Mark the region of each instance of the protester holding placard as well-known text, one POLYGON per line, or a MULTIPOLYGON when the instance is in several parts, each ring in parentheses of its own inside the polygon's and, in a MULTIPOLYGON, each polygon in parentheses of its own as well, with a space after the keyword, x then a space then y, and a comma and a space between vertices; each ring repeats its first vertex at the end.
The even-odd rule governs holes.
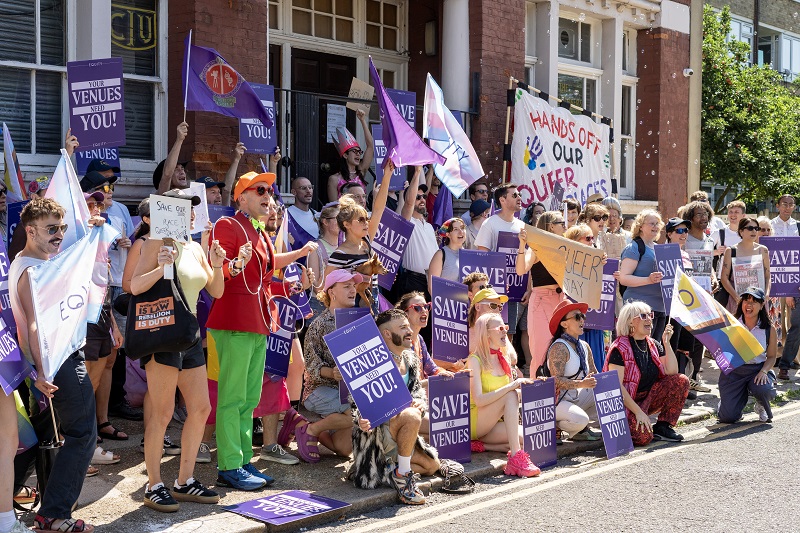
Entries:
POLYGON ((372 162, 374 154, 374 141, 367 121, 367 117, 363 109, 357 109, 356 115, 362 127, 366 144, 366 150, 362 150, 352 133, 345 128, 338 128, 335 136, 332 140, 336 149, 340 156, 338 172, 328 177, 327 186, 328 202, 336 201, 341 194, 342 188, 346 183, 357 182, 366 190, 367 186, 365 176, 372 162))
POLYGON ((622 228, 622 209, 618 199, 612 197, 607 197, 600 202, 608 211, 609 219, 608 217, 607 231, 601 233, 596 239, 599 248, 603 249, 607 254, 609 258, 619 259, 624 248, 631 242, 632 238, 630 233, 622 228))
POLYGON ((519 421, 519 400, 518 390, 522 384, 532 382, 525 378, 513 379, 511 367, 513 363, 506 356, 502 348, 509 343, 507 335, 508 328, 499 313, 488 313, 479 318, 474 327, 478 341, 474 353, 467 359, 467 368, 472 372, 471 394, 470 399, 471 439, 476 442, 472 448, 476 451, 483 451, 487 449, 495 451, 507 451, 507 463, 504 470, 504 474, 522 477, 530 477, 539 475, 540 469, 530 461, 530 457, 522 448, 523 431, 519 421))
POLYGON ((557 307, 548 325, 552 338, 548 349, 546 362, 549 375, 555 378, 556 394, 556 421, 560 430, 566 432, 568 438, 574 441, 595 441, 602 438, 587 427, 590 420, 589 413, 594 411, 595 404, 592 390, 597 382, 593 375, 597 373, 591 349, 588 343, 579 339, 583 332, 588 305, 584 303, 572 303, 564 300, 557 307))
POLYGON ((749 287, 740 296, 735 316, 756 338, 763 348, 764 352, 742 365, 735 368, 728 374, 720 373, 719 382, 720 403, 718 413, 719 421, 723 423, 735 423, 739 420, 751 394, 755 399, 755 411, 761 422, 772 422, 772 412, 769 402, 776 397, 774 366, 777 359, 777 337, 775 329, 771 324, 766 309, 766 294, 761 288, 749 287))
POLYGON ((453 218, 446 221, 437 231, 437 237, 440 239, 441 247, 432 257, 428 271, 428 291, 431 292, 431 278, 435 276, 454 281, 459 282, 461 277, 459 265, 459 253, 465 243, 466 237, 466 227, 460 218, 453 218))
POLYGON ((496 188, 494 192, 494 202, 499 211, 487 219, 481 227, 475 240, 476 249, 484 251, 496 251, 499 232, 505 231, 517 234, 524 228, 524 223, 514 215, 522 209, 522 200, 515 184, 505 183, 496 188))
POLYGON ((734 310, 738 304, 739 298, 738 294, 749 286, 755 286, 763 289, 768 296, 770 285, 769 262, 769 249, 757 242, 759 235, 760 226, 755 218, 747 216, 739 221, 738 234, 741 239, 739 243, 728 247, 725 251, 723 258, 721 281, 723 287, 729 294, 728 310, 734 310))
POLYGON ((714 259, 714 242, 706 233, 715 214, 707 202, 694 201, 681 208, 678 213, 679 218, 689 221, 689 230, 684 249, 691 258, 693 266, 693 278, 710 293, 718 289, 717 273, 713 267, 714 259))
POLYGON ((623 399, 634 445, 643 446, 655 439, 679 442, 684 437, 672 429, 677 423, 689 390, 689 379, 678 372, 678 363, 669 342, 673 332, 671 326, 666 326, 659 342, 652 337, 655 315, 649 305, 640 301, 632 301, 623 306, 616 326, 617 338, 609 348, 603 371, 617 370, 622 388, 623 399), (658 422, 652 426, 649 416, 658 413, 658 422))
POLYGON ((339 210, 339 202, 334 202, 324 206, 317 219, 319 238, 315 241, 318 245, 316 251, 308 256, 307 267, 315 273, 315 282, 310 300, 310 305, 316 316, 323 312, 325 308, 317 298, 316 294, 324 285, 327 266, 329 258, 338 247, 339 229, 337 221, 339 210))
POLYGON ((153 173, 153 186, 160 195, 167 191, 174 188, 179 188, 183 189, 188 187, 188 180, 186 172, 186 167, 190 161, 179 161, 180 154, 183 142, 188 134, 188 123, 182 122, 176 127, 176 139, 168 154, 167 158, 159 163, 153 173))
POLYGON ((412 348, 420 361, 419 370, 423 373, 419 376, 423 386, 427 386, 427 379, 432 376, 439 375, 452 376, 451 371, 457 371, 464 368, 464 362, 450 363, 443 361, 436 361, 431 356, 420 332, 428 324, 431 311, 431 303, 427 302, 423 293, 416 291, 404 295, 398 300, 396 307, 406 313, 412 332, 412 348))

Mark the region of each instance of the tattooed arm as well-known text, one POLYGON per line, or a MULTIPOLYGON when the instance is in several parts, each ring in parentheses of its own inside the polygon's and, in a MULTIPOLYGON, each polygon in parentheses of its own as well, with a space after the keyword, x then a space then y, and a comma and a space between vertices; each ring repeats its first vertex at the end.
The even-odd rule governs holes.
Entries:
POLYGON ((594 362, 593 355, 591 348, 585 341, 579 341, 584 343, 584 349, 586 352, 589 371, 589 375, 597 374, 600 371, 598 371, 594 362))
POLYGON ((586 388, 585 380, 576 380, 565 377, 565 368, 570 356, 570 352, 566 345, 560 341, 552 345, 548 352, 548 364, 551 374, 554 378, 557 389, 565 391, 571 389, 586 388))

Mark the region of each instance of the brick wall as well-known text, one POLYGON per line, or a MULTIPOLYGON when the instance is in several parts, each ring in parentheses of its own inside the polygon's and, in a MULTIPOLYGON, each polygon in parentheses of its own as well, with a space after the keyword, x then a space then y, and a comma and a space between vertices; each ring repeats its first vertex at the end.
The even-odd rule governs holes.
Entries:
POLYGON ((661 211, 665 217, 675 216, 676 209, 687 201, 686 187, 688 156, 688 117, 689 81, 682 73, 689 63, 689 35, 661 28, 639 31, 638 38, 639 51, 638 64, 639 83, 637 87, 636 136, 636 198, 643 200, 657 200, 661 211))
MULTIPOLYGON (((184 53, 184 40, 190 29, 193 29, 193 44, 216 49, 248 82, 267 83, 266 64, 266 2, 258 0, 174 0, 169 3, 168 63, 171 67, 169 71, 167 149, 174 143, 176 126, 183 120, 182 66, 184 53)), ((183 145, 181 159, 192 159, 188 169, 190 177, 208 175, 221 180, 230 165, 232 150, 239 138, 237 119, 208 112, 189 112, 186 119, 189 125, 189 135, 183 145)), ((239 166, 239 174, 259 168, 257 156, 247 154, 239 166)))
MULTIPOLYGON (((408 47, 410 52, 408 67, 408 90, 417 93, 417 105, 423 105, 427 73, 431 74, 441 86, 442 19, 443 3, 439 0, 411 0, 409 4, 408 27, 408 47), (437 48, 435 56, 428 56, 425 52, 425 26, 430 21, 437 22, 437 48)), ((421 120, 418 118, 417 122, 421 125, 421 120)), ((421 109, 417 116, 421 117, 421 109)), ((417 130, 422 131, 420 126, 417 130)))

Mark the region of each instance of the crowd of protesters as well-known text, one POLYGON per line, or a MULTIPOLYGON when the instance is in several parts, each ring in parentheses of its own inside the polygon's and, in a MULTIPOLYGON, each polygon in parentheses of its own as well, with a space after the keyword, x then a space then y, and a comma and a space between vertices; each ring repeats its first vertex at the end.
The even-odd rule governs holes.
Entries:
MULTIPOLYGON (((63 442, 34 522, 39 531, 93 531, 93 526, 71 516, 85 477, 98 474, 98 467, 119 462, 120 456, 102 448, 103 441, 130 438, 115 419, 144 420, 145 430, 141 445, 148 479, 142 503, 155 511, 178 512, 181 502, 218 503, 221 495, 193 475, 195 463, 217 462, 216 485, 253 492, 275 481, 256 461, 319 463, 326 451, 353 459, 347 476, 361 489, 391 484, 405 504, 423 504, 426 498, 418 487, 420 476, 440 473, 448 486, 469 482, 460 463, 440 458, 428 440, 427 381, 431 376, 470 372, 471 450, 506 452, 505 474, 529 478, 541 472, 524 450, 519 415, 521 386, 548 375, 555 378, 559 440, 599 440, 592 392, 599 371, 617 370, 634 445, 684 439, 674 430, 685 402, 710 389, 698 380, 704 346, 665 313, 653 243, 666 241, 680 244, 685 272, 710 278, 708 286, 765 348, 762 354, 719 379, 719 421, 737 423, 751 394, 761 421, 771 421, 776 380, 788 380, 800 345, 800 309, 795 298, 770 298, 769 259, 761 235, 798 236, 793 196, 778 198, 779 216, 773 219, 746 217, 745 204, 735 201, 727 205, 727 224, 715 216, 706 193, 699 191, 666 224, 660 211, 647 209, 628 217, 616 197, 591 196, 585 206, 569 198, 557 212, 535 202, 524 211, 517 187, 503 183, 493 190, 483 178, 469 187, 470 206, 463 215, 433 226, 434 196, 447 193, 431 169, 413 168, 404 191, 392 192, 369 179, 374 144, 363 113, 359 113, 367 146, 362 147, 348 131, 334 143, 341 157, 337 172, 324 181, 329 203, 314 211, 314 185, 305 176, 292 179, 293 205, 285 210, 274 190, 280 153, 270 158, 268 172, 237 174, 246 146, 236 144, 232 164, 222 180, 200 175, 209 205, 233 205, 236 213, 200 230, 200 241, 166 243, 151 236, 149 199, 138 204, 136 228, 126 207, 112 198, 120 169, 95 159, 80 182, 93 225, 110 224, 121 233, 109 252, 110 285, 99 321, 89 326, 85 345, 68 359, 51 383, 44 379, 28 270, 57 254, 66 228, 63 206, 44 196, 50 177, 37 177, 26 187, 32 200, 23 208, 19 225, 9 242, 9 291, 21 351, 39 374, 29 390, 52 398, 63 442), (359 414, 356 404, 340 395, 341 374, 323 337, 335 330, 335 310, 376 305, 373 242, 384 210, 391 209, 414 226, 394 287, 380 294, 396 307, 372 315, 414 402, 377 428, 359 414), (585 328, 587 304, 570 302, 554 276, 528 245, 526 225, 599 249, 620 262, 615 278, 627 289, 616 297, 614 332, 585 328), (178 281, 203 334, 185 351, 151 353, 133 363, 125 358, 126 297, 143 294, 163 278, 165 265, 174 265, 178 281), (463 283, 469 292, 469 357, 453 364, 431 350, 431 277, 463 283), (519 234, 517 275, 531 274, 522 302, 513 303, 479 271, 462 277, 459 254, 464 248, 496 252, 500 231, 519 234), (313 313, 293 338, 287 378, 264 372, 273 298, 306 291, 313 313), (762 257, 766 283, 737 294, 730 275, 734 258, 762 257), (289 217, 311 237, 292 250, 275 249, 275 240, 283 217, 289 217), (140 409, 126 399, 126 370, 137 367, 147 387, 140 409), (161 455, 180 455, 180 469, 173 484, 161 479, 161 455), (283 281, 280 271, 297 262, 303 263, 300 282, 283 281), (706 250, 718 257, 718 268, 708 268, 691 250, 706 250), (183 426, 178 445, 166 433, 171 419, 183 426), (257 431, 264 443, 254 462, 253 438, 257 431), (506 305, 511 310, 508 324, 499 314, 506 305), (296 441, 297 457, 289 452, 290 442, 296 441)), ((190 200, 194 209, 202 200, 188 191, 191 180, 181 151, 190 126, 182 122, 168 156, 153 172, 154 194, 190 200)), ((11 510, 12 498, 30 502, 36 490, 5 476, 0 491, 0 533, 26 531, 11 510)), ((1 470, 10 472, 17 440, 13 397, 0 394, 1 470)), ((5 191, 0 193, 0 221, 6 234, 5 191)), ((65 146, 71 155, 80 141, 68 133, 65 146)), ((386 184, 394 168, 390 161, 383 175, 386 184)))

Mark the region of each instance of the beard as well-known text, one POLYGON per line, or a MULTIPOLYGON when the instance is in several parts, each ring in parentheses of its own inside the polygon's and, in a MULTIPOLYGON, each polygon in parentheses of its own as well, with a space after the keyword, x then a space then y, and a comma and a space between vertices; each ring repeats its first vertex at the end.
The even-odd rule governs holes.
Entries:
POLYGON ((415 210, 417 213, 421 215, 425 218, 429 217, 428 216, 427 208, 424 206, 420 207, 416 207, 415 210))

